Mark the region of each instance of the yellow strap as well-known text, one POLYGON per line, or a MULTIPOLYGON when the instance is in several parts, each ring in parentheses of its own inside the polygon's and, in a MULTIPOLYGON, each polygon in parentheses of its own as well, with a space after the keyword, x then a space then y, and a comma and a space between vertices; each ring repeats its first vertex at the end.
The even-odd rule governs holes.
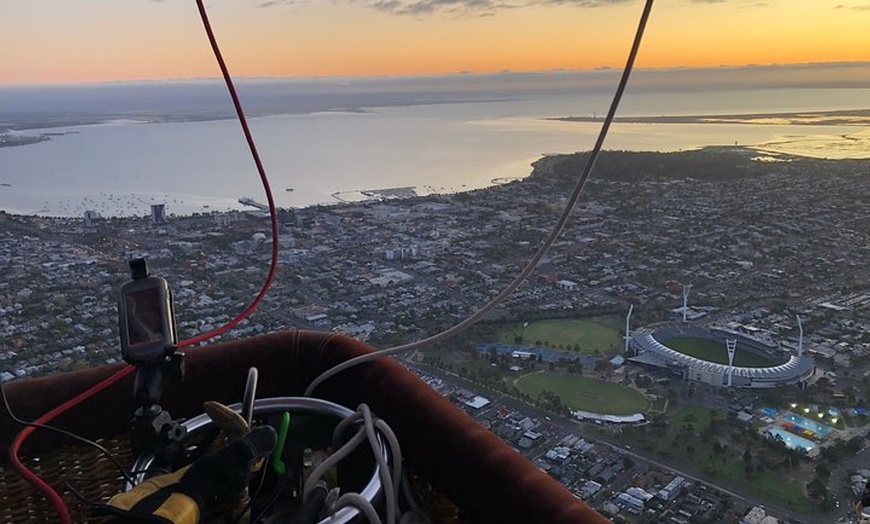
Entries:
POLYGON ((233 440, 241 437, 250 431, 247 422, 241 415, 225 405, 215 401, 206 401, 203 405, 205 411, 211 420, 233 440))
POLYGON ((200 509, 194 499, 184 494, 175 492, 174 491, 164 503, 153 512, 153 515, 165 518, 175 524, 198 524, 200 519, 200 509))
POLYGON ((187 472, 189 465, 175 472, 154 477, 147 480, 139 484, 129 491, 116 494, 109 500, 107 504, 125 511, 130 511, 138 503, 145 498, 170 484, 177 483, 183 474, 187 472))

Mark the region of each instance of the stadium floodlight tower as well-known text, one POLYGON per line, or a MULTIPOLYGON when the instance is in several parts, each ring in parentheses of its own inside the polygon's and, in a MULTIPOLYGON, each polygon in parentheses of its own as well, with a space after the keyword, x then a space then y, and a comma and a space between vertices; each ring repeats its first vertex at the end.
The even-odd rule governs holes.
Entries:
POLYGON ((802 357, 803 349, 803 331, 802 322, 799 315, 796 315, 796 319, 798 324, 799 329, 798 348, 798 357, 802 357))
POLYGON ((728 354, 728 363, 729 361, 727 386, 730 387, 732 386, 733 367, 734 368, 733 364, 734 356, 736 351, 737 341, 736 339, 726 339, 726 346, 728 354))
POLYGON ((687 307, 689 293, 692 286, 691 284, 684 284, 682 292, 683 300, 683 306, 682 311, 683 323, 687 322, 687 307))
POLYGON ((630 304, 626 317, 625 326, 625 335, 624 352, 628 352, 629 348, 630 334, 630 318, 633 311, 633 304, 630 304))

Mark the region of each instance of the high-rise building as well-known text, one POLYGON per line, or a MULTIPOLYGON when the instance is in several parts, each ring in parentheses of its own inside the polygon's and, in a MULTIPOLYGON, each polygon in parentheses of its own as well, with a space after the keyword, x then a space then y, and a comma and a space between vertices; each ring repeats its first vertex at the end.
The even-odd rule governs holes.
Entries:
POLYGON ((151 225, 162 225, 168 222, 166 218, 165 211, 165 204, 151 204, 151 225))
POLYGON ((84 214, 84 228, 92 228, 97 226, 98 220, 102 218, 97 211, 87 210, 84 214))

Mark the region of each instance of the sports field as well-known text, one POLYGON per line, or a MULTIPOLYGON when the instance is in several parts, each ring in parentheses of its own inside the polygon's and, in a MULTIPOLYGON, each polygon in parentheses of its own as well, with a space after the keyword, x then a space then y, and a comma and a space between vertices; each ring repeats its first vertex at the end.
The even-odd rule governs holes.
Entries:
POLYGON ((581 353, 592 355, 596 354, 604 355, 622 346, 622 334, 618 327, 618 320, 610 317, 598 317, 587 319, 553 319, 534 321, 527 323, 510 323, 503 326, 500 337, 501 342, 508 344, 515 344, 517 337, 522 337, 522 345, 547 345, 551 347, 573 350, 576 345, 581 353))
POLYGON ((624 415, 646 412, 650 406, 649 401, 640 393, 627 387, 590 378, 566 374, 560 374, 544 372, 536 372, 521 377, 516 381, 516 385, 519 390, 533 397, 537 397, 542 391, 551 391, 560 397, 562 404, 576 410, 581 410, 605 414, 624 415))
MULTIPOLYGON (((720 364, 728 365, 728 357, 726 345, 722 342, 702 338, 684 337, 676 337, 661 343, 670 348, 690 356, 698 358, 703 360, 720 364)), ((776 365, 772 360, 741 349, 738 342, 733 364, 738 367, 757 368, 768 367, 776 365)))

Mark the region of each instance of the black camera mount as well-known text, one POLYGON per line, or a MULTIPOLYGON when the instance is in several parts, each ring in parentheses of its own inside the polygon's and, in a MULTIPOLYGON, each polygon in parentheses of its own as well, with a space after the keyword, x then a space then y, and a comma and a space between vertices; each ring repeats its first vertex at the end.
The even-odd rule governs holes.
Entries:
POLYGON ((186 433, 184 427, 160 406, 164 380, 168 378, 181 381, 184 377, 184 354, 177 351, 174 338, 175 329, 170 295, 165 280, 149 276, 144 258, 136 258, 129 261, 132 281, 122 288, 119 306, 119 322, 125 359, 135 366, 134 395, 137 406, 131 421, 131 441, 133 453, 138 455, 144 452, 152 453, 162 461, 172 461, 181 454, 181 443, 186 433), (153 288, 167 296, 145 306, 164 304, 160 321, 169 326, 162 332, 172 334, 168 339, 163 338, 164 345, 156 352, 152 349, 157 342, 149 343, 152 347, 147 353, 137 351, 134 345, 131 350, 129 328, 134 321, 130 318, 137 314, 137 310, 130 311, 126 304, 133 302, 128 297, 153 288))

